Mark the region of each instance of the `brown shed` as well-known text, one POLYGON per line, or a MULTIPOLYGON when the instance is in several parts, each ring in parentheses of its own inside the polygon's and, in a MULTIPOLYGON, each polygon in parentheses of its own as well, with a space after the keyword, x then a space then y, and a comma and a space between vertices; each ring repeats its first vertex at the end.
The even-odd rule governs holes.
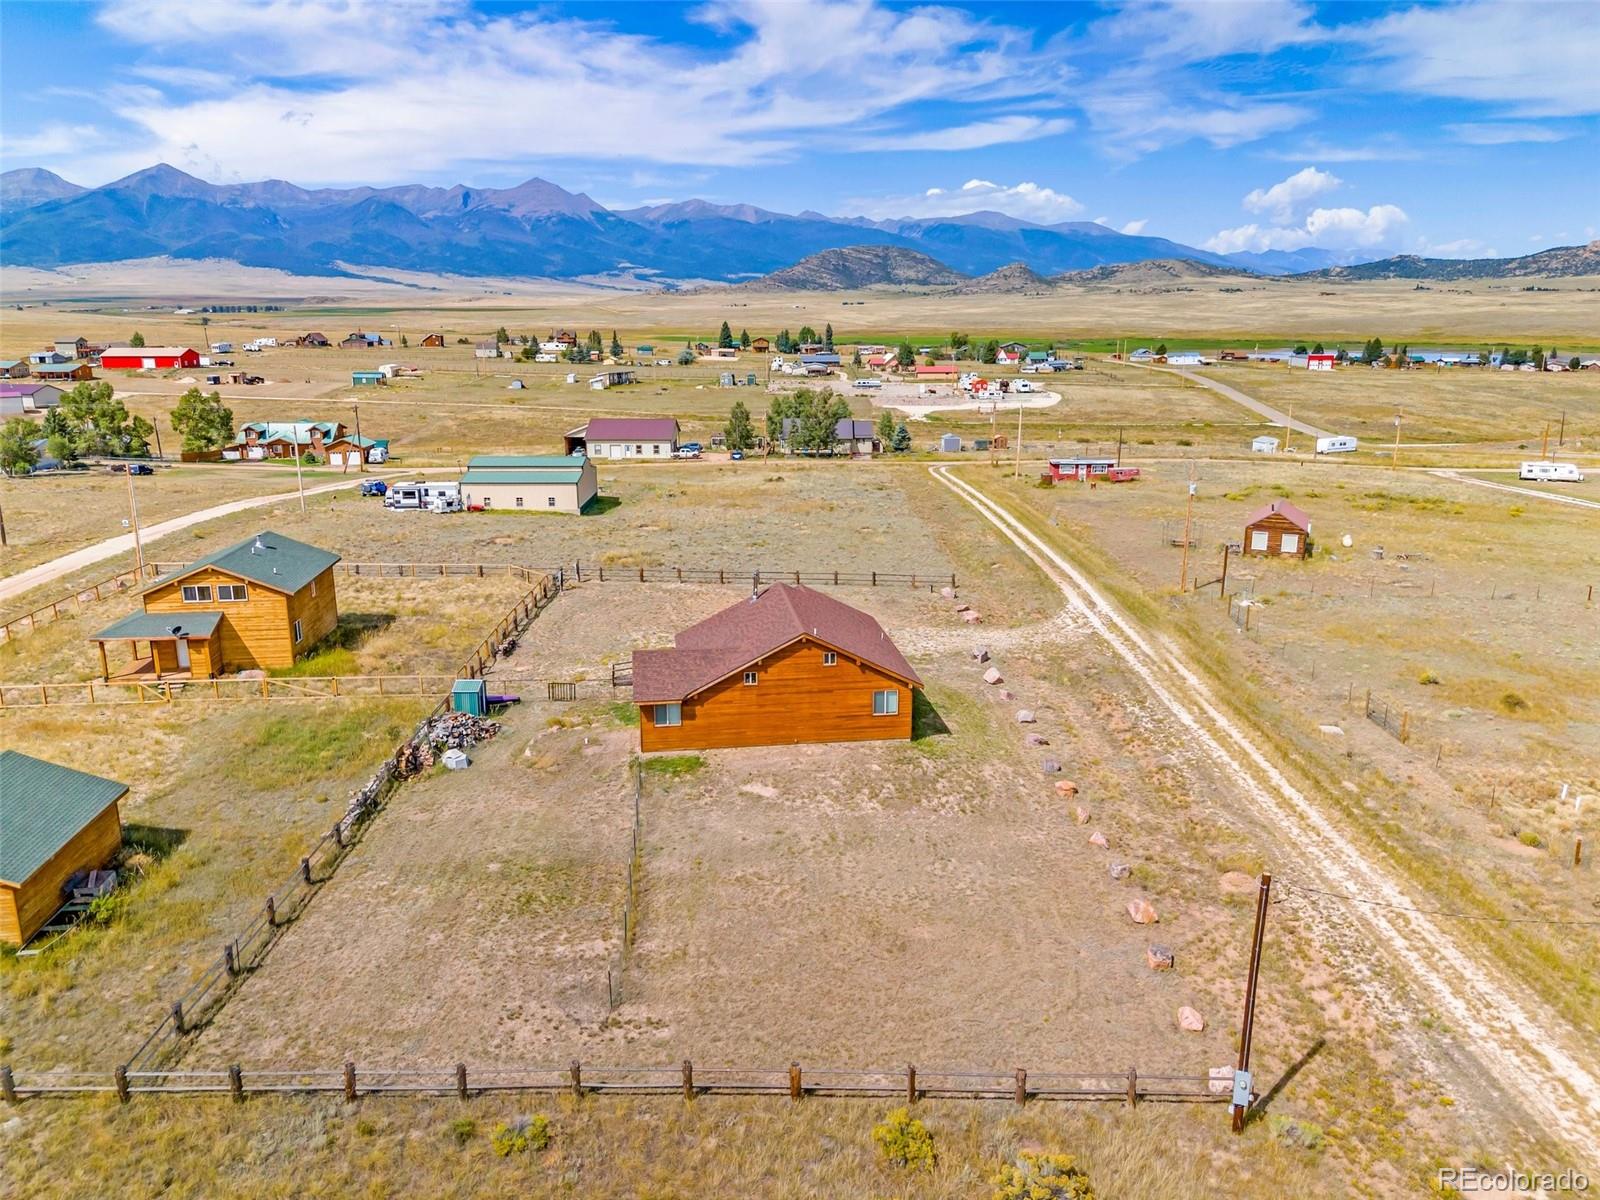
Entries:
POLYGON ((106 866, 121 846, 121 827, 118 803, 129 787, 119 782, 45 761, 13 750, 0 751, 0 940, 22 946, 64 905, 67 883, 76 875, 106 866))
POLYGON ((898 739, 911 737, 913 693, 922 686, 919 677, 873 616, 805 586, 776 584, 678 633, 674 648, 633 652, 633 700, 640 708, 640 744, 643 751, 898 739))
POLYGON ((1245 525, 1244 553, 1249 555, 1278 556, 1304 558, 1308 555, 1312 519, 1302 510, 1285 500, 1275 500, 1251 514, 1245 525))
POLYGON ((434 348, 441 348, 446 345, 445 336, 441 333, 434 332, 424 336, 419 344, 423 347, 434 348))

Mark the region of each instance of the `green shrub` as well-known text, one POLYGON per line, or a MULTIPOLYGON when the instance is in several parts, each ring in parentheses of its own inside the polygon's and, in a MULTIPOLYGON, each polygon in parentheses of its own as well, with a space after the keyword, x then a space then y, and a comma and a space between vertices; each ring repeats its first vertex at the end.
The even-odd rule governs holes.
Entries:
POLYGON ((533 1151, 543 1151, 550 1143, 549 1119, 544 1114, 537 1114, 531 1118, 519 1118, 512 1122, 498 1124, 492 1134, 492 1145, 495 1153, 501 1157, 533 1151))
POLYGON ((1066 1154, 1051 1154, 1022 1151, 1014 1163, 1003 1165, 991 1180, 996 1186, 992 1200, 1094 1200, 1094 1193, 1088 1177, 1077 1167, 1073 1156, 1066 1154))
POLYGON ((1525 830, 1518 834, 1518 841, 1525 846, 1533 848, 1540 848, 1543 844, 1542 840, 1538 834, 1530 830, 1525 830))
POLYGON ((447 1128, 447 1132, 451 1139, 459 1146, 464 1146, 476 1135, 477 1129, 476 1123, 471 1117, 461 1117, 452 1121, 447 1128))
POLYGON ((89 904, 86 915, 88 920, 96 924, 107 925, 114 923, 127 911, 128 899, 126 892, 119 890, 105 895, 95 897, 89 904))
POLYGON ((1419 684, 1426 685, 1438 685, 1440 680, 1436 673, 1429 669, 1423 669, 1418 675, 1417 680, 1419 684))
POLYGON ((1324 1131, 1320 1126, 1308 1121, 1294 1119, 1276 1113, 1268 1117, 1269 1129, 1275 1138, 1286 1145, 1298 1147, 1308 1150, 1315 1150, 1321 1145, 1324 1138, 1324 1131))
POLYGON ((363 1118, 356 1121, 355 1128, 356 1132, 359 1136, 366 1137, 371 1137, 375 1135, 377 1131, 377 1126, 373 1121, 363 1118))
POLYGON ((932 1134, 920 1120, 910 1116, 908 1108, 900 1107, 889 1112, 884 1120, 872 1129, 872 1139, 888 1162, 909 1169, 932 1169, 935 1161, 935 1152, 932 1134))
POLYGON ((707 762, 703 756, 696 754, 681 754, 652 757, 642 760, 642 768, 645 772, 675 777, 688 775, 704 767, 707 762))
POLYGON ((1517 693, 1508 690, 1500 697, 1499 702, 1500 707, 1509 713, 1524 712, 1529 706, 1528 702, 1517 693))

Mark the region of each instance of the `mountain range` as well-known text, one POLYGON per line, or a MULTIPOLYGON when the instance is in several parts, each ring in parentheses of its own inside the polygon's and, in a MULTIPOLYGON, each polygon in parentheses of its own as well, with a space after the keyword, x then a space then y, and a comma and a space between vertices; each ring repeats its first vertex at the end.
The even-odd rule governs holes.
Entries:
MULTIPOLYGON (((1034 223, 991 210, 946 217, 886 219, 779 213, 746 204, 723 205, 697 200, 612 211, 586 195, 535 177, 511 188, 409 186, 306 189, 282 180, 215 185, 161 163, 100 187, 86 188, 37 167, 0 174, 0 259, 13 266, 53 267, 164 256, 179 260, 220 259, 307 275, 344 275, 359 267, 464 275, 587 279, 623 276, 660 282, 764 280, 824 251, 849 251, 844 260, 822 267, 863 283, 910 282, 893 256, 880 256, 875 269, 861 252, 871 246, 926 254, 950 284, 1004 270, 1010 273, 983 290, 1032 290, 1035 279, 1133 263, 1179 260, 1225 270, 1270 275, 1317 273, 1336 279, 1453 278, 1495 274, 1505 262, 1508 275, 1594 273, 1594 247, 1560 248, 1518 260, 1442 260, 1407 257, 1350 265, 1347 258, 1318 248, 1222 255, 1157 237, 1127 235, 1094 222, 1034 223)), ((911 275, 929 275, 924 264, 909 269, 911 275)))
POLYGON ((1042 225, 988 210, 950 217, 880 220, 771 212, 749 204, 721 205, 699 200, 612 211, 585 195, 535 177, 510 189, 408 186, 306 189, 281 180, 214 185, 162 163, 97 188, 84 188, 41 168, 24 168, 0 174, 0 251, 10 264, 46 267, 162 256, 183 259, 217 258, 304 274, 345 275, 346 264, 476 276, 586 277, 625 274, 663 281, 692 280, 735 282, 776 272, 820 251, 870 245, 919 250, 961 275, 979 275, 1019 261, 1043 275, 1153 259, 1180 258, 1267 273, 1335 265, 1334 255, 1306 250, 1282 265, 1270 256, 1224 256, 1160 238, 1126 235, 1089 221, 1042 225))

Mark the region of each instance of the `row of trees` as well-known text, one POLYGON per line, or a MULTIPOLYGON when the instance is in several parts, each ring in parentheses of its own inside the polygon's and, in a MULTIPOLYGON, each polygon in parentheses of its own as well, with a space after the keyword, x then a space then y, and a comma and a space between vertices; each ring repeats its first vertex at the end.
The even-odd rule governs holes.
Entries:
MULTIPOLYGON (((848 403, 830 389, 817 390, 802 388, 791 394, 774 396, 765 416, 766 439, 769 446, 784 443, 792 453, 829 453, 835 446, 837 425, 852 416, 848 403), (785 422, 790 426, 785 437, 785 422)), ((732 405, 724 433, 724 440, 728 450, 748 451, 756 445, 755 427, 747 405, 741 399, 732 405)), ((892 414, 886 410, 878 418, 876 434, 883 446, 898 453, 911 449, 911 436, 905 424, 896 425, 892 414)))
MULTIPOLYGON (((67 466, 89 456, 149 457, 156 429, 146 418, 129 414, 122 401, 115 398, 109 381, 82 382, 62 396, 61 404, 47 412, 41 425, 20 416, 0 427, 0 471, 9 476, 33 470, 41 459, 39 444, 42 440, 46 455, 67 466)), ((207 395, 192 387, 176 402, 171 419, 186 452, 218 449, 234 440, 233 414, 215 391, 207 395)))

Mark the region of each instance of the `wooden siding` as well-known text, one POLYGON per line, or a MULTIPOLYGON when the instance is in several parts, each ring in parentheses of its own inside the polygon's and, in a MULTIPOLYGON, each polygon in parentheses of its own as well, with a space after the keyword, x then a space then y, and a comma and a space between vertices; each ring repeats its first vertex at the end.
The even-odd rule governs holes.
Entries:
POLYGON ((912 688, 839 652, 836 666, 823 666, 824 647, 806 637, 755 665, 759 681, 754 685, 744 685, 741 671, 682 703, 682 725, 658 728, 654 722, 654 704, 641 704, 640 734, 642 751, 693 749, 853 741, 910 739, 912 715, 912 688), (899 694, 899 712, 889 716, 873 716, 873 692, 893 687, 899 694))
POLYGON ((331 566, 293 597, 216 568, 205 568, 145 594, 146 612, 219 611, 223 615, 212 644, 219 650, 219 661, 208 662, 214 673, 228 673, 243 669, 266 669, 292 666, 296 658, 333 630, 338 621, 333 573, 331 566), (187 605, 182 598, 182 586, 208 584, 213 588, 212 601, 187 605), (215 589, 219 584, 246 584, 248 599, 242 602, 217 601, 215 589), (302 620, 303 637, 296 645, 292 628, 295 619, 302 620))
POLYGON ((1283 556, 1282 539, 1284 534, 1299 534, 1298 549, 1286 556, 1305 558, 1309 534, 1282 514, 1274 513, 1245 528, 1244 553, 1248 555, 1265 556, 1283 556), (1253 533, 1258 530, 1267 532, 1267 547, 1263 550, 1252 548, 1253 533))
POLYGON ((20 945, 35 933, 63 903, 62 889, 68 879, 78 871, 103 867, 113 858, 121 843, 121 825, 118 805, 114 802, 99 814, 29 878, 16 887, 0 884, 0 940, 20 945))

